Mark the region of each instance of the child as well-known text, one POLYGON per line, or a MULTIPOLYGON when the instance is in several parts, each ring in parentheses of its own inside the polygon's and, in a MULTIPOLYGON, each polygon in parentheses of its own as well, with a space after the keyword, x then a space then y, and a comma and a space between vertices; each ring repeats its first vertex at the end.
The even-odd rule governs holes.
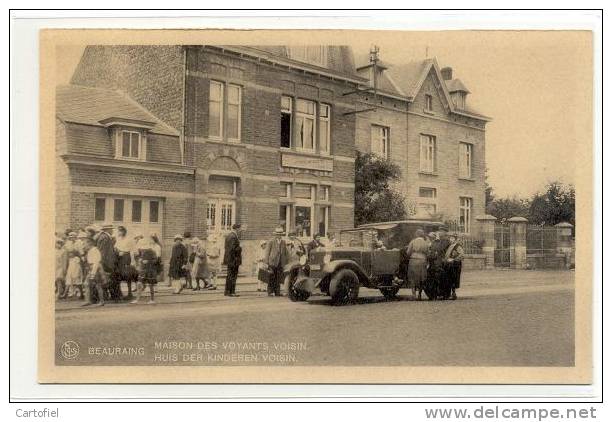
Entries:
POLYGON ((150 297, 148 304, 155 304, 154 298, 155 286, 157 283, 159 264, 158 260, 161 255, 161 249, 152 236, 149 236, 140 240, 137 246, 139 266, 139 278, 137 285, 136 299, 130 303, 134 304, 138 303, 142 294, 145 285, 149 285, 150 297))

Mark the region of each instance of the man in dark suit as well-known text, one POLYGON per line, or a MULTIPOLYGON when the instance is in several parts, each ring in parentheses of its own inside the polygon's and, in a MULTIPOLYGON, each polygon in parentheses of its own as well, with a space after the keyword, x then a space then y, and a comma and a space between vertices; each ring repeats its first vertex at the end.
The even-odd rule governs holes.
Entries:
POLYGON ((268 296, 276 295, 277 296, 281 296, 280 287, 283 282, 284 270, 285 265, 288 263, 288 250, 285 240, 282 238, 284 231, 282 227, 277 227, 274 232, 274 239, 268 242, 267 245, 263 262, 266 264, 271 273, 267 288, 268 296))
POLYGON ((225 252, 224 250, 223 265, 227 265, 227 273, 224 296, 238 296, 235 292, 236 281, 239 268, 242 262, 242 249, 240 245, 239 237, 241 226, 240 224, 234 224, 232 227, 232 231, 226 236, 224 246, 225 252))

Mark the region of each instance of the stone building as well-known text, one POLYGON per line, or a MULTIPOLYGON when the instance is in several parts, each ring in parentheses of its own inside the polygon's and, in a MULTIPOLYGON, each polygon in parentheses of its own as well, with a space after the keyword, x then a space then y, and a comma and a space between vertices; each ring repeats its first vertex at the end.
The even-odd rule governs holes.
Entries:
POLYGON ((356 98, 342 95, 368 82, 357 74, 351 50, 344 46, 258 47, 216 46, 88 46, 68 86, 57 88, 57 229, 82 226, 95 221, 126 225, 133 233, 156 231, 168 246, 174 234, 189 230, 196 236, 206 233, 225 234, 236 221, 244 225, 244 270, 250 270, 259 240, 269 237, 275 226, 281 224, 305 239, 317 233, 326 234, 353 226, 354 200, 355 114, 356 98))
POLYGON ((368 79, 370 88, 377 87, 359 94, 359 108, 366 111, 357 114, 356 131, 356 145, 359 151, 366 153, 373 152, 393 161, 402 169, 402 181, 394 187, 405 196, 407 205, 412 212, 420 215, 427 214, 446 220, 457 221, 459 230, 470 233, 476 216, 485 214, 485 125, 490 119, 470 107, 467 100, 469 92, 460 79, 454 78, 450 67, 440 69, 435 58, 394 65, 378 61, 374 64, 365 56, 357 66, 357 74, 368 79))

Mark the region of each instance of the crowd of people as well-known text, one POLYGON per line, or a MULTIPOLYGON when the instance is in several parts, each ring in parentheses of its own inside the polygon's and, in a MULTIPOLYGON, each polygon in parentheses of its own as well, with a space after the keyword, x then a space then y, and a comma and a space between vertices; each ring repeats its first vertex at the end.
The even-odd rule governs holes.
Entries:
POLYGON ((432 232, 426 235, 424 231, 420 229, 416 230, 414 239, 410 241, 408 245, 400 250, 400 266, 398 276, 404 280, 408 280, 412 286, 413 296, 418 300, 422 300, 422 294, 424 290, 430 300, 441 299, 455 300, 457 296, 456 291, 460 286, 462 263, 464 251, 460 241, 455 235, 450 235, 445 227, 441 227, 438 232, 432 232))
MULTIPOLYGON (((227 266, 227 272, 224 295, 236 297, 236 282, 239 268, 242 264, 242 249, 240 243, 241 224, 234 224, 224 240, 224 252, 222 257, 220 241, 216 235, 198 237, 192 237, 189 232, 175 235, 170 257, 166 279, 162 259, 162 246, 157 234, 129 236, 126 227, 109 225, 92 225, 76 231, 68 230, 56 236, 56 260, 55 291, 57 300, 76 299, 85 300, 84 306, 103 306, 106 301, 139 303, 147 289, 149 294, 148 304, 155 304, 155 285, 166 280, 174 294, 180 294, 184 289, 199 290, 215 290, 222 263, 227 266), (121 288, 122 282, 127 284, 127 295, 121 288)), ((461 268, 464 251, 456 236, 449 234, 443 226, 439 231, 426 234, 420 229, 416 230, 415 238, 400 250, 400 264, 397 278, 411 282, 413 297, 420 300, 424 290, 429 299, 457 299, 456 289, 460 287, 461 268)), ((270 240, 262 241, 256 263, 258 274, 257 291, 266 291, 269 296, 282 296, 281 288, 284 282, 286 267, 298 262, 312 250, 322 247, 334 247, 333 235, 328 236, 328 245, 323 244, 320 234, 315 234, 310 242, 304 243, 293 230, 285 235, 285 230, 279 226, 274 231, 270 240)), ((374 248, 384 249, 384 242, 374 239, 374 248)))
MULTIPOLYGON (((217 236, 198 238, 187 232, 175 235, 166 279, 162 259, 162 245, 157 234, 129 236, 126 228, 122 226, 104 225, 92 225, 76 231, 69 229, 62 233, 56 233, 56 259, 55 292, 57 300, 77 299, 86 301, 83 306, 104 306, 106 301, 138 303, 147 289, 149 294, 148 304, 155 304, 155 286, 160 282, 166 281, 174 294, 178 294, 185 288, 196 290, 206 289, 214 291, 221 264, 221 250, 217 236), (127 295, 121 290, 122 282, 127 284, 127 295)), ((226 238, 226 251, 224 262, 228 267, 228 283, 226 283, 226 295, 235 295, 235 281, 241 250, 227 245, 227 241, 232 239, 232 233, 240 248, 237 233, 241 225, 235 225, 231 233, 226 238)))

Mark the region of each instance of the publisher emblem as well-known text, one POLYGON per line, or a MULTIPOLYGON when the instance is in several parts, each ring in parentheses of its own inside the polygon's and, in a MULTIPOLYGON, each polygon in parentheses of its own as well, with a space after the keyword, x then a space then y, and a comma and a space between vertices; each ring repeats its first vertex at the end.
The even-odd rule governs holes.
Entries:
POLYGON ((71 360, 76 358, 79 354, 79 346, 76 342, 72 341, 67 341, 62 344, 62 345, 60 350, 61 354, 64 358, 64 359, 71 360))

